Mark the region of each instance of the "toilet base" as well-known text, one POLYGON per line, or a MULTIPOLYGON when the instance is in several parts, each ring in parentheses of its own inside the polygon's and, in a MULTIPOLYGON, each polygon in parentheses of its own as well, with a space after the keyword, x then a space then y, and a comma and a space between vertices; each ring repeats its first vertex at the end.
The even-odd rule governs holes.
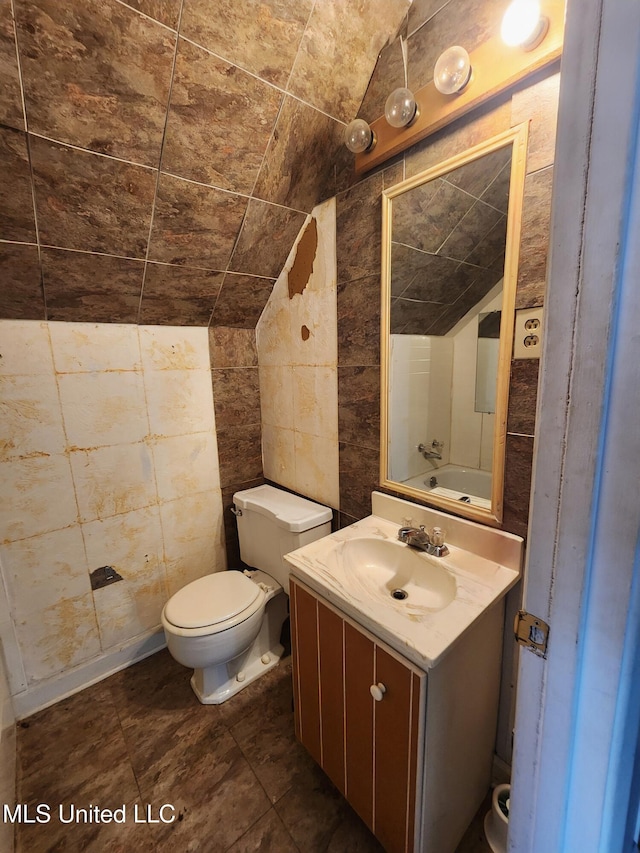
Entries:
MULTIPOLYGON (((284 649, 280 642, 282 626, 288 615, 288 598, 278 584, 278 590, 269 594, 261 627, 258 635, 248 650, 233 660, 212 666, 194 669, 190 684, 199 701, 203 704, 220 704, 226 701, 275 666, 283 655, 284 649)), ((260 578, 269 577, 260 572, 260 578)))
POLYGON ((251 658, 246 654, 234 661, 205 669, 195 669, 189 683, 201 704, 221 704, 227 700, 278 664, 284 650, 283 646, 280 645, 267 653, 269 658, 265 664, 261 657, 251 658))

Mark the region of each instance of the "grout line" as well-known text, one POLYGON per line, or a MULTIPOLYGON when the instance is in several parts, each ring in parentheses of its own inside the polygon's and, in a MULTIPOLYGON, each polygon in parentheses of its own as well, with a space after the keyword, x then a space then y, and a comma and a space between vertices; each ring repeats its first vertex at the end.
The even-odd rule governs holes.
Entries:
POLYGON ((146 14, 123 0, 115 0, 121 5, 135 13, 139 16, 175 34, 177 30, 161 21, 146 14))
POLYGON ((435 11, 431 13, 427 19, 417 26, 412 31, 408 32, 407 38, 409 38, 419 31, 421 29, 432 21, 435 16, 445 8, 452 0, 441 0, 441 4, 435 11))
POLYGON ((48 315, 45 282, 42 261, 35 186, 33 163, 28 122, 22 70, 18 38, 18 29, 15 11, 15 0, 10 0, 10 9, 14 33, 14 42, 22 108, 23 113, 25 142, 29 167, 35 236, 38 254, 39 270, 44 312, 44 319, 46 322, 48 315))
POLYGON ((307 32, 312 17, 315 10, 317 0, 313 0, 311 8, 300 39, 298 46, 285 86, 286 91, 288 92, 293 77, 293 73, 297 63, 301 47, 307 32))
POLYGON ((78 145, 50 137, 33 131, 29 131, 31 136, 61 146, 100 157, 151 171, 156 171, 156 167, 152 166, 132 160, 128 160, 124 158, 91 149, 78 145))
POLYGON ((170 82, 167 99, 167 103, 161 142, 156 177, 156 182, 151 211, 144 266, 138 309, 137 325, 140 325, 142 313, 142 304, 146 280, 146 275, 153 231, 156 207, 160 183, 162 162, 165 148, 175 74, 180 36, 179 34, 185 0, 181 0, 177 26, 175 46, 170 78, 170 82))
MULTIPOLYGON (((48 142, 88 154, 144 169, 153 172, 157 172, 158 176, 163 175, 188 183, 217 190, 219 192, 256 201, 290 210, 306 215, 308 212, 279 203, 258 198, 250 194, 232 190, 212 184, 185 177, 166 170, 162 170, 158 167, 100 152, 40 134, 32 131, 28 131, 29 136, 44 140, 48 142)), ((162 157, 162 150, 164 146, 166 127, 168 121, 169 109, 167 109, 161 149, 160 164, 162 157)), ((171 93, 170 86, 169 99, 171 93)))
MULTIPOLYGON (((213 51, 201 44, 183 35, 179 34, 179 38, 204 51, 210 55, 230 66, 234 67, 273 89, 296 100, 344 126, 347 126, 345 122, 328 113, 298 96, 288 91, 288 89, 277 85, 260 77, 260 76, 227 58, 213 51)), ((291 78, 292 71, 290 72, 289 79, 287 83, 287 88, 291 78)), ((291 70, 295 67, 295 59, 291 70)))
POLYGON ((106 685, 112 700, 115 709, 118 722, 127 757, 127 763, 133 775, 141 804, 145 803, 144 802, 139 779, 134 767, 127 737, 124 728, 121 712, 121 706, 119 705, 118 698, 114 693, 111 682, 111 676, 101 682, 106 685))

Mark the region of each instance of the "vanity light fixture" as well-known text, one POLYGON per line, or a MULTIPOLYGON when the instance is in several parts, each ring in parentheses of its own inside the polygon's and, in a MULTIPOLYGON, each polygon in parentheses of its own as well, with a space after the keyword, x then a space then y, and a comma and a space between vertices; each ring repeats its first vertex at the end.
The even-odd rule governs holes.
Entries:
POLYGON ((415 121, 419 114, 419 108, 412 91, 410 89, 402 87, 394 90, 386 100, 384 113, 387 123, 393 127, 400 128, 409 126, 415 121))
POLYGON ((353 153, 357 153, 370 152, 375 146, 377 138, 367 122, 363 119, 356 118, 346 126, 344 138, 346 147, 353 153))
POLYGON ((462 46, 452 46, 446 50, 439 56, 434 68, 434 85, 439 92, 446 95, 456 94, 462 92, 470 81, 472 73, 470 58, 468 53, 462 46))
POLYGON ((501 38, 508 47, 515 47, 519 46, 526 50, 531 50, 542 42, 549 28, 549 19, 541 15, 539 0, 512 0, 504 14, 501 26, 501 38))
POLYGON ((493 32, 469 53, 461 46, 450 47, 438 58, 432 79, 412 93, 419 108, 414 120, 399 128, 391 125, 383 113, 370 124, 371 137, 367 133, 365 145, 370 148, 355 153, 355 173, 360 175, 380 165, 514 86, 531 75, 549 67, 561 57, 564 37, 564 16, 566 0, 539 0, 539 4, 533 0, 501 0, 492 4, 497 11, 493 32), (500 22, 508 6, 510 11, 505 17, 507 25, 512 15, 517 19, 525 16, 522 10, 535 19, 522 47, 507 48, 500 34, 500 22))

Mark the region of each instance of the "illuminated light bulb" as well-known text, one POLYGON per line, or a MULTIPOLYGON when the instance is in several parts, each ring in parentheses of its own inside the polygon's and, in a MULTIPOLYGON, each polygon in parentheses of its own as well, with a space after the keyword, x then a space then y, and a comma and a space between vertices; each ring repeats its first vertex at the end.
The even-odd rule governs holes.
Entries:
POLYGON ((346 147, 353 153, 361 153, 369 151, 375 146, 376 140, 375 135, 366 121, 362 119, 355 119, 346 126, 344 139, 346 147))
POLYGON ((409 126, 414 121, 418 114, 418 106, 412 92, 407 88, 398 88, 391 93, 387 99, 385 105, 385 118, 390 125, 397 128, 409 126))
POLYGON ((540 0, 513 0, 504 13, 501 26, 501 37, 504 43, 510 47, 520 46, 526 49, 531 49, 539 44, 547 33, 549 23, 548 19, 540 14, 540 0))
POLYGON ((454 94, 462 91, 470 81, 472 70, 468 53, 462 46, 453 46, 444 51, 439 57, 434 68, 434 84, 437 90, 443 94, 448 95, 454 94))

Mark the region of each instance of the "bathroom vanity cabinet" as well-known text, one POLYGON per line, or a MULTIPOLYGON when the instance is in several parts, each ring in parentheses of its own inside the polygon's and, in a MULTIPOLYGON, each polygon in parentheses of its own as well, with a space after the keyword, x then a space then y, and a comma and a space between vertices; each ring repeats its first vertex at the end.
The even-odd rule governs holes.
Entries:
POLYGON ((420 787, 418 768, 422 742, 426 684, 426 675, 297 582, 290 583, 294 664, 295 734, 389 852, 413 850, 416 802, 420 787))
POLYGON ((489 789, 497 717, 503 613, 502 601, 488 610, 435 667, 425 672, 293 575, 290 584, 294 692, 296 736, 380 841, 387 853, 452 853, 489 789))

